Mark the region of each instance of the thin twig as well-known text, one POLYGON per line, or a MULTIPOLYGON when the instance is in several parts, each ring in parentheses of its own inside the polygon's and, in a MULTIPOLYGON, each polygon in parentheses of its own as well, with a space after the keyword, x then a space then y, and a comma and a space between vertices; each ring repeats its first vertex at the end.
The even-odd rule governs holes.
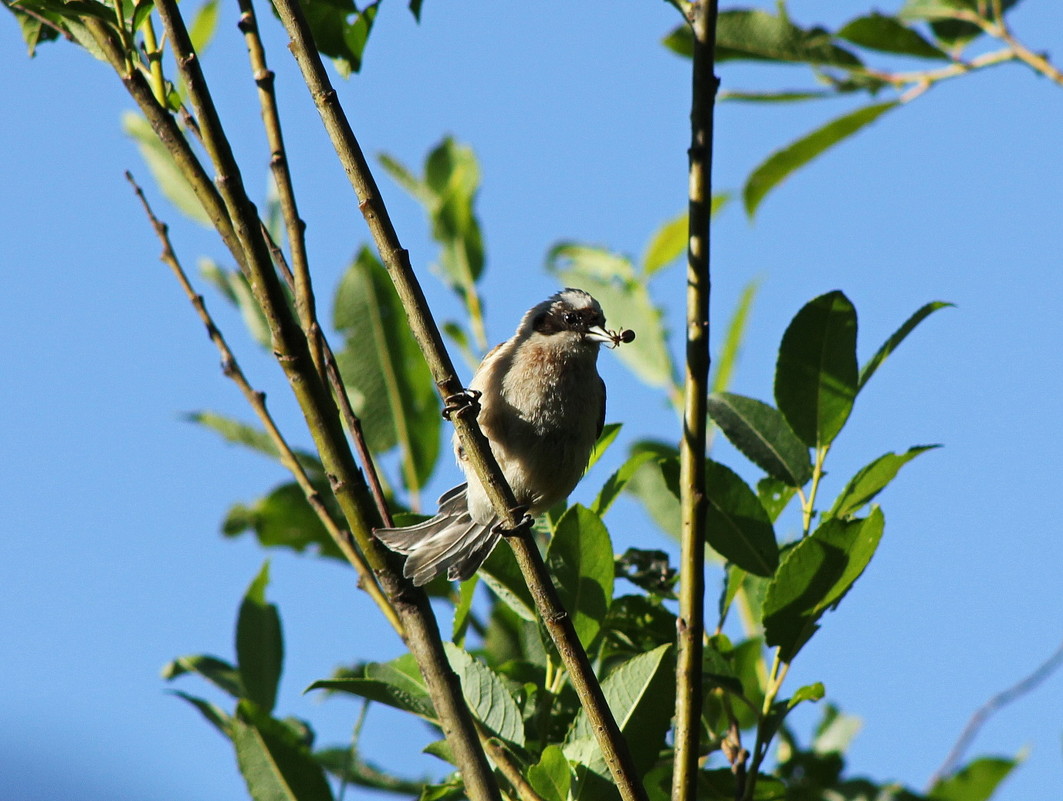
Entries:
POLYGON ((703 0, 691 9, 694 38, 691 120, 691 144, 689 152, 689 182, 686 356, 684 391, 683 436, 680 444, 681 530, 681 556, 677 645, 675 728, 675 763, 672 788, 672 801, 693 801, 697 798, 701 724, 705 578, 704 568, 707 495, 705 464, 706 455, 708 374, 710 365, 709 340, 711 178, 715 95, 719 85, 714 70, 717 0, 703 0))
MULTIPOLYGON (((363 152, 344 113, 322 63, 301 7, 295 0, 276 0, 274 6, 291 40, 290 47, 339 158, 357 196, 361 210, 408 317, 412 333, 421 348, 442 397, 460 394, 462 388, 410 262, 408 252, 401 246, 363 152)), ((455 428, 468 458, 503 525, 514 531, 508 539, 544 622, 561 655, 624 801, 643 801, 647 795, 639 783, 630 752, 610 710, 586 654, 575 633, 571 618, 562 606, 531 534, 520 526, 520 516, 515 499, 475 419, 468 415, 453 415, 455 428)))
POLYGON ((928 789, 932 788, 944 778, 952 773, 975 737, 991 716, 1033 690, 1063 664, 1063 641, 1053 654, 1031 673, 1016 684, 992 697, 972 715, 957 741, 944 761, 928 782, 928 789))
POLYGON ((493 762, 505 778, 521 801, 545 801, 541 795, 535 790, 524 776, 520 765, 515 762, 505 747, 488 733, 482 725, 478 723, 477 728, 481 743, 493 762))
POLYGON ((157 218, 141 188, 127 171, 126 176, 143 207, 163 247, 160 259, 169 266, 206 328, 209 336, 221 355, 223 372, 236 384, 258 417, 278 452, 281 462, 294 476, 312 509, 343 554, 359 574, 360 584, 374 600, 398 634, 402 637, 404 629, 394 609, 379 587, 373 574, 359 552, 353 546, 349 533, 343 531, 333 519, 299 460, 292 450, 267 409, 264 393, 255 390, 247 379, 222 334, 207 310, 202 295, 196 292, 179 261, 169 236, 168 227, 157 218))

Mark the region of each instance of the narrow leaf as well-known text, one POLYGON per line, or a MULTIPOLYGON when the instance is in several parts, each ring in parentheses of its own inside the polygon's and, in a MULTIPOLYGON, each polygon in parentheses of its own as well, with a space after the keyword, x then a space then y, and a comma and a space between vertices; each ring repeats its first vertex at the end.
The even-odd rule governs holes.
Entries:
POLYGON ((808 447, 800 441, 778 410, 758 400, 737 394, 723 392, 710 395, 708 399, 708 413, 731 443, 755 464, 771 476, 792 487, 801 487, 811 479, 812 467, 808 447))
POLYGON ((269 562, 266 561, 246 592, 241 604, 236 631, 236 651, 241 682, 247 697, 268 714, 274 707, 283 661, 283 639, 279 614, 276 606, 266 601, 265 591, 269 581, 269 562))
POLYGON ((890 483, 902 467, 917 456, 927 451, 940 447, 939 445, 915 446, 902 454, 888 453, 870 463, 853 476, 835 502, 829 513, 830 517, 849 517, 859 511, 890 483))
POLYGON ((620 495, 642 465, 648 461, 655 458, 655 454, 647 451, 641 451, 628 458, 606 481, 590 508, 598 517, 603 517, 616 499, 620 495))
POLYGON ((336 294, 334 311, 335 325, 345 336, 345 348, 336 355, 355 411, 359 415, 370 447, 376 452, 384 452, 399 444, 403 455, 403 476, 409 489, 419 489, 432 472, 439 454, 442 419, 438 410, 438 399, 430 372, 409 328, 402 305, 384 268, 369 248, 363 247, 345 275, 336 294))
POLYGON ((212 40, 216 31, 219 13, 219 5, 218 0, 207 0, 196 13, 189 29, 189 35, 194 49, 201 57, 212 40))
POLYGON ((255 341, 264 348, 271 348, 271 333, 264 313, 254 297, 247 279, 240 271, 225 269, 211 259, 200 259, 199 264, 200 274, 240 311, 245 325, 255 341))
POLYGON ((787 707, 792 708, 804 701, 810 701, 815 702, 821 700, 825 695, 825 689, 822 683, 818 682, 811 685, 807 685, 799 688, 787 702, 787 707))
MULTIPOLYGON (((228 442, 244 446, 275 459, 280 459, 279 452, 273 440, 265 431, 232 418, 208 411, 198 411, 185 414, 183 419, 203 426, 216 432, 228 442)), ((323 474, 324 470, 320 462, 313 454, 304 451, 295 453, 301 465, 315 472, 323 474)))
POLYGON ((477 660, 463 649, 451 643, 444 643, 448 661, 459 678, 464 696, 470 708, 478 720, 490 731, 507 742, 520 746, 525 744, 523 722, 519 708, 500 677, 485 665, 477 660))
POLYGON ((625 486, 625 491, 636 498, 643 506, 654 522, 664 533, 673 538, 678 538, 681 518, 678 496, 678 451, 674 446, 652 441, 639 441, 631 447, 632 458, 643 452, 650 453, 652 457, 641 461, 625 486))
POLYGON ((482 566, 478 574, 488 588, 515 613, 523 620, 533 622, 537 620, 535 604, 511 549, 502 547, 494 549, 482 566))
POLYGON ((179 691, 172 691, 173 695, 186 701, 194 708, 213 726, 222 734, 228 738, 231 737, 231 718, 220 708, 204 699, 179 691))
POLYGON ((183 675, 190 674, 199 675, 233 698, 243 697, 244 693, 238 669, 231 664, 216 657, 205 655, 190 655, 177 658, 166 665, 162 670, 161 675, 166 681, 171 681, 183 675))
POLYGON ((655 233, 648 245, 642 259, 643 266, 642 271, 647 278, 679 258, 686 251, 688 235, 688 214, 683 213, 662 225, 655 233))
POLYGON ((714 372, 711 382, 711 392, 724 392, 729 388, 740 350, 745 334, 754 298, 759 290, 759 280, 753 280, 745 286, 725 331, 724 340, 716 357, 713 361, 714 372))
POLYGON ((794 317, 783 336, 777 361, 774 392, 778 407, 798 437, 809 447, 822 447, 831 443, 844 425, 850 413, 857 390, 857 371, 856 350, 857 320, 855 308, 842 292, 834 291, 810 301, 794 317))
POLYGON ((747 214, 752 218, 766 195, 792 173, 835 145, 856 133, 888 111, 896 107, 899 102, 891 101, 862 107, 832 121, 772 154, 751 173, 743 190, 743 198, 747 214))
POLYGON ((575 504, 568 509, 559 521, 546 554, 546 561, 564 607, 569 612, 576 632, 585 649, 589 650, 606 616, 613 593, 614 573, 614 554, 608 531, 597 514, 580 504, 575 504))
POLYGON ((709 460, 706 465, 706 483, 708 490, 708 503, 705 534, 708 544, 725 558, 747 571, 759 576, 771 576, 778 565, 779 556, 773 527, 757 496, 738 475, 722 464, 709 460))
POLYGON ((622 424, 618 423, 611 423, 605 425, 591 453, 587 467, 588 470, 596 464, 605 452, 616 439, 619 434, 622 424))
POLYGON ((935 301, 926 304, 918 310, 887 339, 871 359, 861 368, 857 388, 858 393, 862 389, 882 364, 889 356, 919 324, 931 314, 940 309, 948 307, 954 307, 954 304, 940 301, 935 301))

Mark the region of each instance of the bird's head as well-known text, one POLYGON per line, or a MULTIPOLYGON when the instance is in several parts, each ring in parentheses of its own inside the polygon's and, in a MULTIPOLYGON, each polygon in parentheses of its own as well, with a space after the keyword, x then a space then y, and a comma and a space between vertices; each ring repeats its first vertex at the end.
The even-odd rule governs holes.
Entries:
POLYGON ((615 346, 634 338, 633 332, 618 333, 605 329, 605 316, 598 301, 586 291, 576 288, 566 288, 537 305, 525 314, 518 331, 525 336, 539 335, 545 337, 562 336, 570 340, 575 337, 583 343, 596 346, 605 343, 615 346))

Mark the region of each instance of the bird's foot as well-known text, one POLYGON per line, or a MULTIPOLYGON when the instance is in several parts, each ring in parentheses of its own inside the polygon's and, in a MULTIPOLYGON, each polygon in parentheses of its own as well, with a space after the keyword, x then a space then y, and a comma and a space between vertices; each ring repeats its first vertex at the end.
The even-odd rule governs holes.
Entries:
POLYGON ((446 420, 451 420, 453 415, 460 416, 467 413, 471 410, 474 417, 479 414, 480 408, 479 399, 482 394, 479 390, 465 389, 462 392, 450 395, 445 398, 445 405, 442 411, 442 415, 446 420))
POLYGON ((504 537, 509 537, 530 529, 534 524, 534 518, 525 512, 527 507, 522 506, 511 510, 515 516, 520 515, 520 520, 515 526, 510 527, 501 522, 492 527, 492 531, 504 537))

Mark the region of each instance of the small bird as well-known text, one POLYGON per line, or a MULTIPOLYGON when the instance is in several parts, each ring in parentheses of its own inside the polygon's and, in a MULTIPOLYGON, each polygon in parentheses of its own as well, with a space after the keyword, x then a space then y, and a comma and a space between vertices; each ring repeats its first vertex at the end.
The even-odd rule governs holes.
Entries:
MULTIPOLYGON (((526 312, 513 337, 487 353, 474 375, 468 393, 479 406, 478 422, 518 502, 532 516, 542 513, 569 495, 580 479, 604 424, 606 389, 595 367, 601 343, 615 347, 634 338, 633 331, 612 332, 604 328, 605 318, 599 303, 586 291, 567 287, 526 312)), ((449 580, 470 579, 500 539, 499 520, 456 435, 452 441, 458 463, 467 481, 440 496, 437 516, 411 527, 377 529, 374 534, 390 549, 408 556, 402 572, 419 587, 445 571, 449 580)))

